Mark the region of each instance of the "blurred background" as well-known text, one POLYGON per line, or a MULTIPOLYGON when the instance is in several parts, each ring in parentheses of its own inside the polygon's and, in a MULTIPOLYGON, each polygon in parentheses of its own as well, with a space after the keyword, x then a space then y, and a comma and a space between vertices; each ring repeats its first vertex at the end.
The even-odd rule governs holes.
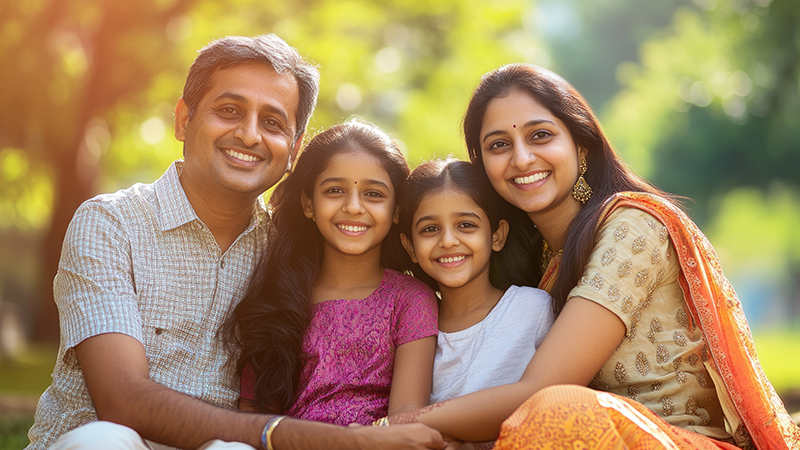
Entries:
POLYGON ((321 95, 308 134, 355 115, 376 123, 398 139, 412 166, 433 156, 467 158, 459 125, 470 95, 483 73, 510 62, 529 62, 557 71, 583 93, 598 114, 612 143, 635 171, 665 190, 690 198, 687 209, 710 239, 744 305, 765 370, 790 408, 800 411, 800 232, 800 22, 800 3, 796 0, 678 0, 650 2, 631 0, 165 0, 0 0, 0 385, 0 429, 27 429, 36 398, 48 384, 58 341, 57 312, 52 300, 52 285, 65 229, 78 204, 96 194, 155 180, 182 151, 172 132, 172 111, 196 52, 212 39, 231 34, 276 33, 321 67, 321 95))

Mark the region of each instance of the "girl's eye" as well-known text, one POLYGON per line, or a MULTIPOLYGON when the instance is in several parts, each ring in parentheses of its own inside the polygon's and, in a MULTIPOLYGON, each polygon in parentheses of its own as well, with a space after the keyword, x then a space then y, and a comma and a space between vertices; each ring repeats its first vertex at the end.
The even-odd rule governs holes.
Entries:
POLYGON ((474 223, 468 222, 464 222, 460 224, 457 226, 460 228, 477 228, 477 227, 474 223))
POLYGON ((329 188, 324 191, 325 193, 332 194, 340 194, 344 193, 344 189, 343 191, 342 189, 337 187, 332 187, 334 188, 329 188))
POLYGON ((430 225, 425 227, 420 230, 421 233, 430 233, 438 231, 438 227, 433 225, 430 225))
POLYGON ((383 198, 387 197, 382 193, 377 191, 369 191, 365 193, 365 196, 369 197, 378 198, 383 198))

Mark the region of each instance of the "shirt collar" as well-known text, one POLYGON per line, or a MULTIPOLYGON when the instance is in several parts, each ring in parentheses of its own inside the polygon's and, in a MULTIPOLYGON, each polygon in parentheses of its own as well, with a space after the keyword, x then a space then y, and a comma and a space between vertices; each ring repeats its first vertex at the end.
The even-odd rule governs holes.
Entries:
MULTIPOLYGON (((161 232, 168 231, 196 220, 201 222, 188 199, 179 179, 183 166, 183 160, 178 160, 173 162, 167 170, 155 183, 155 188, 160 207, 158 218, 161 232)), ((263 196, 259 196, 257 200, 249 226, 242 234, 247 234, 260 224, 266 222, 268 215, 263 196)))

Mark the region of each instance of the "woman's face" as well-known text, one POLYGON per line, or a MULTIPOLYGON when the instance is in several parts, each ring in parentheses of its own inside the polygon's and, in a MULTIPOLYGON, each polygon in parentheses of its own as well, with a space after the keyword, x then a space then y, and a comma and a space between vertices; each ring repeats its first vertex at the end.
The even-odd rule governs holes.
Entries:
POLYGON ((577 147, 564 123, 524 91, 512 90, 507 96, 495 98, 488 104, 480 135, 482 157, 487 175, 496 191, 506 200, 526 212, 536 222, 536 218, 543 215, 575 216, 581 205, 572 195, 572 189, 579 176, 579 158, 586 155, 586 151, 577 147))

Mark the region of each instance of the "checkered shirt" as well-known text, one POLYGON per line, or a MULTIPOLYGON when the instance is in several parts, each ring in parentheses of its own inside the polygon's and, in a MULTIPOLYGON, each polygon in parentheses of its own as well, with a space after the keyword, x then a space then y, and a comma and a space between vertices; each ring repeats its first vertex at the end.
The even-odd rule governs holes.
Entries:
POLYGON ((85 339, 105 333, 120 333, 133 337, 143 344, 149 364, 149 375, 153 381, 211 404, 233 409, 239 394, 239 381, 233 364, 216 333, 246 292, 249 280, 265 247, 267 215, 262 200, 257 203, 249 226, 223 255, 209 229, 196 215, 179 181, 183 162, 177 161, 155 183, 135 185, 112 194, 100 195, 85 202, 77 211, 67 231, 54 287, 54 296, 59 310, 61 341, 52 384, 40 398, 33 426, 29 433, 32 449, 46 449, 62 434, 97 418, 74 348, 85 339))

